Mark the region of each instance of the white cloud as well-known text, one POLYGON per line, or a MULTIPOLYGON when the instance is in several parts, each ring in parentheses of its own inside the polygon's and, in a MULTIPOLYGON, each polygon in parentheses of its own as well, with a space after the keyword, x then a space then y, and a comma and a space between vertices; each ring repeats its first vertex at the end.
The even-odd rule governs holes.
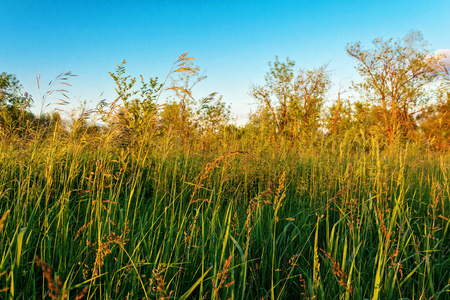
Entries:
POLYGON ((439 57, 440 58, 440 62, 442 62, 442 64, 448 68, 449 66, 450 68, 450 49, 440 49, 436 51, 434 55, 435 57, 439 57))
POLYGON ((431 71, 432 74, 439 75, 448 76, 448 75, 450 71, 450 49, 438 49, 434 54, 428 55, 425 59, 426 62, 431 66, 433 71, 431 71))

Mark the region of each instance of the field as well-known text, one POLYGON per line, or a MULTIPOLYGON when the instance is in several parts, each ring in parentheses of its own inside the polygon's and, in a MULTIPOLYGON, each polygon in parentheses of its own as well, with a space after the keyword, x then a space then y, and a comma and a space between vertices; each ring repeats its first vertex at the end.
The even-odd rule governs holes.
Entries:
MULTIPOLYGON (((415 52, 398 55, 410 48, 376 40, 384 54, 380 56, 377 50, 362 53, 358 43, 348 49, 349 54, 361 60, 359 66, 361 72, 367 72, 366 84, 355 86, 365 89, 365 96, 356 101, 341 100, 341 93, 331 105, 325 106, 326 93, 331 83, 325 68, 303 71, 294 76, 294 61, 274 61, 264 86, 255 86, 251 92, 260 105, 246 125, 239 127, 230 122, 230 108, 214 93, 200 100, 194 100, 191 90, 203 77, 186 52, 178 57, 163 84, 152 78, 146 83, 141 75, 141 88, 135 89, 136 78, 126 75, 125 60, 111 73, 119 98, 111 102, 101 101, 94 110, 82 106, 66 118, 56 111, 36 116, 29 111, 31 98, 20 94, 20 86, 14 76, 1 73, 8 91, 1 91, 0 128, 0 297, 4 299, 384 299, 450 299, 450 136, 449 129, 450 97, 448 76, 434 94, 421 88, 437 79, 436 69, 415 52), (173 91, 172 100, 161 104, 160 97, 163 91, 173 91), (407 72, 403 68, 406 54, 412 57, 407 72), (366 61, 381 61, 368 70, 366 61), (420 106, 425 95, 430 102, 420 106)), ((58 76, 49 86, 58 86, 44 94, 43 100, 54 92, 67 97, 65 87, 72 74, 68 72, 58 76)), ((407 44, 422 37, 417 33, 403 38, 407 44)), ((68 102, 61 97, 59 104, 67 107, 68 102)))
POLYGON ((0 229, 0 297, 6 299, 450 299, 450 182, 450 155, 438 153, 412 142, 385 148, 376 138, 336 144, 322 140, 309 144, 259 138, 257 133, 221 132, 207 147, 199 141, 182 142, 173 136, 153 137, 143 135, 136 143, 118 146, 116 137, 61 132, 56 129, 44 135, 2 142, 0 154, 0 211, 2 215, 0 229))

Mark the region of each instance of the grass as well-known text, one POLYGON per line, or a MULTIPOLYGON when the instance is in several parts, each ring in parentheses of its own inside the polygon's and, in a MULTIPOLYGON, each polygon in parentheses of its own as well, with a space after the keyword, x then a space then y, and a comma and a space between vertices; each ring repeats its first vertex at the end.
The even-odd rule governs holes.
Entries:
MULTIPOLYGON (((63 130, 61 122, 51 121, 49 126, 31 125, 26 136, 1 133, 0 157, 0 299, 355 299, 450 299, 450 293, 450 155, 431 151, 419 143, 399 143, 387 148, 377 138, 345 138, 341 141, 317 140, 309 144, 271 136, 261 128, 249 126, 243 129, 211 131, 205 136, 185 131, 186 121, 180 133, 170 128, 160 134, 154 115, 162 106, 131 102, 124 108, 115 101, 98 109, 99 116, 110 128, 102 131, 88 125, 87 118, 92 112, 83 110, 79 116, 72 115, 71 130, 63 130), (135 117, 139 109, 152 109, 140 119, 135 117)), ((188 63, 191 59, 185 52, 176 62, 169 73, 193 71, 188 63)), ((120 77, 125 61, 114 78, 121 92, 128 95, 129 77, 120 77)), ((162 88, 144 86, 143 94, 149 99, 159 99, 162 88)), ((186 89, 177 89, 188 97, 191 93, 186 89)))
POLYGON ((153 146, 118 147, 100 143, 94 148, 87 143, 55 136, 29 142, 26 148, 3 143, 0 160, 1 211, 0 242, 0 286, 2 298, 17 299, 156 299, 445 299, 450 296, 449 189, 449 156, 415 149, 413 145, 383 151, 374 140, 359 148, 343 145, 338 149, 303 146, 277 149, 255 139, 250 146, 249 141, 226 136, 227 152, 213 151, 206 152, 196 147, 163 147, 171 141, 160 141, 153 146))

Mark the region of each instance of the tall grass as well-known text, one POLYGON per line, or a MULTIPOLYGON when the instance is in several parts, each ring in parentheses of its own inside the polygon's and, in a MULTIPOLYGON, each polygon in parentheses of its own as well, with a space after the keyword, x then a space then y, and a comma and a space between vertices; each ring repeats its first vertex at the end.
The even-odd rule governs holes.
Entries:
POLYGON ((391 150, 382 150, 374 139, 359 149, 344 145, 334 151, 324 148, 268 148, 261 142, 259 148, 245 147, 248 142, 227 137, 227 152, 203 152, 191 146, 185 149, 161 146, 117 148, 103 144, 96 148, 73 140, 49 137, 45 142, 36 141, 21 149, 13 146, 2 146, 0 159, 1 211, 1 242, 0 285, 3 298, 57 298, 136 299, 140 298, 257 299, 400 299, 445 299, 450 296, 449 189, 449 157, 429 152, 417 152, 413 145, 391 150))
MULTIPOLYGON (((0 298, 8 299, 322 299, 450 299, 450 201, 450 156, 427 150, 414 143, 384 149, 375 138, 358 142, 346 140, 338 144, 322 141, 307 145, 278 138, 272 141, 249 128, 244 132, 222 131, 205 142, 199 137, 180 142, 171 132, 159 136, 154 130, 155 123, 143 121, 141 127, 130 130, 117 121, 111 130, 99 133, 79 130, 63 131, 59 122, 45 133, 38 128, 27 139, 11 137, 0 143, 0 298)), ((113 119, 118 116, 112 108, 107 115, 113 119)))

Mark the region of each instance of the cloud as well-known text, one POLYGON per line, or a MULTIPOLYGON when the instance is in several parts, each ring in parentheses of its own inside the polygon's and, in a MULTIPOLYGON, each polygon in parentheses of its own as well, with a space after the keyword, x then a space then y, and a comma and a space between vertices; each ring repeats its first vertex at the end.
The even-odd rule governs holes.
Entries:
POLYGON ((439 62, 446 67, 450 67, 450 49, 440 49, 435 52, 434 56, 439 58, 439 62))
POLYGON ((433 54, 428 55, 424 58, 426 62, 431 68, 430 74, 445 76, 449 76, 450 68, 450 49, 439 49, 433 54))

